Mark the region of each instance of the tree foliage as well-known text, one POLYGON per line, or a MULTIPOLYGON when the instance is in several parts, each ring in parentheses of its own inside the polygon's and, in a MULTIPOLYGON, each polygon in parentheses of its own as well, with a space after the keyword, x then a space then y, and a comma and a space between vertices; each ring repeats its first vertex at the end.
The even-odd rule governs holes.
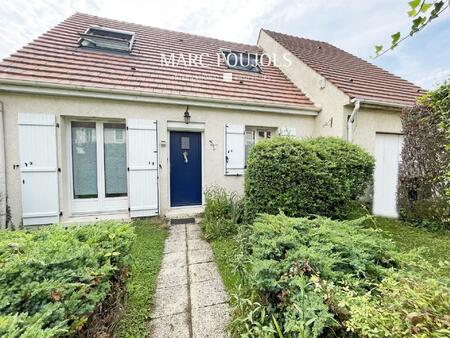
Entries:
POLYGON ((391 45, 386 49, 383 45, 376 45, 375 48, 376 56, 380 56, 398 46, 401 42, 417 33, 428 25, 433 20, 443 13, 450 5, 449 0, 427 1, 429 0, 413 0, 408 2, 409 8, 408 15, 411 19, 411 26, 409 32, 405 33, 397 32, 391 35, 391 45))
POLYGON ((398 207, 403 218, 416 223, 428 223, 449 225, 450 217, 450 112, 450 81, 436 90, 428 93, 419 101, 419 105, 404 111, 402 115, 402 121, 404 137, 404 145, 402 151, 402 160, 400 165, 399 178, 398 207))

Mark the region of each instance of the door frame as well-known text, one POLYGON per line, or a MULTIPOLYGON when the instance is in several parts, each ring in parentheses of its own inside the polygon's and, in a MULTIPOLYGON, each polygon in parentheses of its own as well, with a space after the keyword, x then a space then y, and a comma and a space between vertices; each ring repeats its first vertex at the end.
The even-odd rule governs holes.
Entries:
MULTIPOLYGON (((111 123, 120 123, 126 125, 126 119, 101 118, 70 117, 66 119, 66 131, 67 171, 69 176, 67 181, 69 185, 68 194, 68 204, 69 216, 92 215, 117 213, 128 212, 129 200, 128 173, 127 174, 127 196, 115 197, 100 197, 100 194, 105 192, 104 165, 103 128, 98 128, 98 124, 111 123), (72 153, 72 140, 71 123, 74 122, 94 122, 96 126, 97 148, 97 161, 101 156, 102 160, 100 166, 97 162, 97 187, 100 181, 104 189, 98 189, 98 197, 96 198, 81 199, 85 203, 79 202, 80 206, 74 212, 74 205, 77 201, 73 198, 73 176, 72 153), (105 201, 106 201, 117 207, 105 208, 105 201), (95 204, 97 202, 96 210, 91 210, 90 206, 95 204), (99 135, 102 142, 101 145, 98 141, 99 135), (102 131, 98 135, 98 130, 102 131), (86 204, 85 208, 81 204, 86 204)), ((128 148, 126 126, 124 132, 126 148, 128 153, 128 148)))
POLYGON ((205 157, 204 134, 205 124, 198 122, 192 122, 188 124, 183 122, 175 121, 168 121, 167 128, 167 143, 166 147, 167 151, 167 178, 168 182, 167 187, 167 194, 168 198, 167 203, 169 210, 174 209, 197 208, 204 205, 205 179, 205 157), (187 132, 200 133, 201 139, 201 172, 201 189, 202 199, 200 205, 178 206, 173 207, 171 204, 171 189, 170 154, 170 132, 187 132))

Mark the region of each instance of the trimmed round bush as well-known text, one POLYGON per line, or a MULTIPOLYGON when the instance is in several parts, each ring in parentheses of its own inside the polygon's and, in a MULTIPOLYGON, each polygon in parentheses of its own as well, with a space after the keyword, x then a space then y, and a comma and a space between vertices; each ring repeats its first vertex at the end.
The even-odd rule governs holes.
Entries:
POLYGON ((338 138, 325 137, 301 140, 280 137, 260 142, 252 147, 247 164, 245 179, 245 215, 247 221, 252 221, 258 213, 278 214, 280 212, 293 217, 320 215, 335 218, 342 218, 346 215, 349 205, 363 195, 367 187, 372 181, 374 166, 374 158, 360 147, 338 138))

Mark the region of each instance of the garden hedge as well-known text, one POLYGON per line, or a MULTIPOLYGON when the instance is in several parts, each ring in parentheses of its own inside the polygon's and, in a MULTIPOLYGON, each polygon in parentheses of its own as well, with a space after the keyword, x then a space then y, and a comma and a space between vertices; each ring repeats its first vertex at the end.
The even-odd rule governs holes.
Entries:
POLYGON ((61 226, 51 226, 35 231, 17 231, 3 232, 0 237, 0 337, 55 337, 72 334, 84 328, 89 317, 106 298, 111 289, 111 279, 120 271, 127 270, 130 263, 129 251, 134 237, 134 231, 130 225, 111 222, 105 222, 81 227, 76 226, 65 229, 61 226))
POLYGON ((335 218, 344 218, 347 212, 349 204, 361 197, 372 180, 374 167, 374 160, 372 156, 359 147, 338 138, 318 138, 301 140, 280 137, 260 142, 252 148, 249 156, 245 178, 245 211, 246 219, 251 222, 258 213, 278 214, 281 210, 286 215, 296 217, 300 216, 319 215, 335 218))

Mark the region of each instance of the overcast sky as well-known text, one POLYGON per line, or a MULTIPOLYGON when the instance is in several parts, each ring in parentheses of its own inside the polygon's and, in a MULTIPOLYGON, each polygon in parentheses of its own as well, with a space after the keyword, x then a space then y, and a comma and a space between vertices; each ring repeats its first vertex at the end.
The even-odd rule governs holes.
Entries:
POLYGON ((375 60, 370 59, 373 54, 375 44, 388 44, 390 35, 396 31, 407 32, 410 24, 406 14, 408 0, 253 0, 242 1, 234 0, 156 0, 12 0, 0 0, 1 33, 0 58, 6 57, 62 20, 77 11, 115 19, 213 37, 225 40, 255 44, 260 27, 299 36, 329 42, 354 54, 378 65, 427 89, 435 87, 439 83, 450 77, 450 10, 428 27, 393 51, 375 60))

